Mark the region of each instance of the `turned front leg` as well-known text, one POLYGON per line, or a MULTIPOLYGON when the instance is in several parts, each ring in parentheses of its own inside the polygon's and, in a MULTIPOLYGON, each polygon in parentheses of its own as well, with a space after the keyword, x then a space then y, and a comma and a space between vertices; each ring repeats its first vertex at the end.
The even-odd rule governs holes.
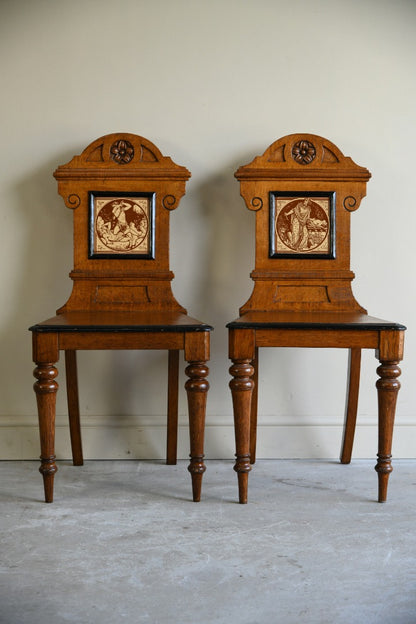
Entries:
POLYGON ((378 502, 385 502, 387 497, 387 491, 389 476, 393 469, 391 463, 391 454, 393 431, 397 398, 398 392, 400 388, 400 383, 397 378, 400 376, 401 372, 397 361, 382 361, 377 370, 379 377, 376 384, 378 395, 379 426, 378 459, 375 469, 378 473, 379 487, 379 491, 378 502))
POLYGON ((209 384, 206 378, 209 372, 206 362, 190 362, 184 371, 189 378, 184 385, 187 393, 189 414, 190 444, 190 463, 188 467, 192 480, 193 502, 199 502, 201 496, 202 476, 206 469, 204 462, 204 436, 207 393, 209 389, 209 384))
POLYGON ((40 438, 41 452, 41 465, 39 470, 43 477, 45 497, 45 502, 49 503, 53 501, 53 494, 54 476, 57 471, 57 467, 55 461, 55 427, 56 395, 58 388, 58 383, 55 381, 58 371, 52 363, 38 363, 34 371, 34 375, 37 379, 34 385, 37 400, 40 438))
POLYGON ((248 474, 251 469, 250 458, 250 416, 252 395, 254 384, 252 378, 254 370, 250 360, 246 359, 242 360, 233 360, 233 364, 228 371, 233 377, 229 384, 232 394, 235 431, 236 453, 236 460, 234 468, 238 475, 239 499, 239 503, 247 503, 248 487, 248 474))

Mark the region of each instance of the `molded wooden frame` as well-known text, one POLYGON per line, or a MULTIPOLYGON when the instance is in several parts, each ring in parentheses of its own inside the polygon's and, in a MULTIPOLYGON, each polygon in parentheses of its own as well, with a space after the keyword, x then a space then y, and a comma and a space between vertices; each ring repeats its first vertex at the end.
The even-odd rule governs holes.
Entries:
POLYGON ((312 191, 308 192, 290 191, 271 191, 269 194, 269 211, 270 215, 269 228, 269 258, 302 259, 333 259, 336 257, 335 208, 336 195, 335 191, 312 191), (301 251, 286 252, 276 249, 275 238, 276 214, 276 200, 283 198, 301 201, 305 199, 328 199, 328 215, 329 227, 327 236, 329 240, 328 248, 328 252, 309 250, 301 251))
POLYGON ((155 192, 133 192, 89 191, 89 212, 88 227, 89 251, 88 258, 93 259, 155 259, 155 192), (127 199, 137 198, 140 199, 145 198, 149 201, 148 224, 149 231, 146 237, 148 242, 146 251, 142 252, 128 251, 123 252, 99 251, 95 250, 95 225, 97 214, 95 208, 95 201, 102 198, 127 199))

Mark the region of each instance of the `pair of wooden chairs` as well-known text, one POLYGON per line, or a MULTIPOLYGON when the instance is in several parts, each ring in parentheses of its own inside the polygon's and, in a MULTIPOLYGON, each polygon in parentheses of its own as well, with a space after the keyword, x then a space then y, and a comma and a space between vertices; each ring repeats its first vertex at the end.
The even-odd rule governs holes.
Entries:
MULTIPOLYGON (((74 211, 74 251, 73 288, 69 300, 53 317, 31 327, 41 447, 41 466, 46 502, 52 502, 54 477, 57 470, 54 443, 58 352, 65 352, 69 421, 74 465, 83 464, 81 440, 76 359, 76 350, 117 349, 162 349, 168 352, 167 464, 176 464, 179 352, 185 352, 190 435, 190 469, 194 502, 200 500, 204 461, 204 438, 210 334, 212 327, 190 317, 174 297, 170 286, 173 275, 169 268, 169 215, 183 197, 190 172, 161 154, 158 148, 143 137, 125 133, 102 136, 54 173, 66 205, 74 211)), ((332 347, 350 349, 349 387, 341 462, 350 462, 357 410, 361 348, 375 349, 378 358, 379 436, 377 469, 379 480, 379 501, 386 500, 388 478, 390 473, 392 436, 405 326, 370 317, 352 296, 351 283, 354 276, 350 269, 350 213, 360 205, 370 174, 324 138, 308 134, 295 134, 275 141, 262 156, 235 172, 248 208, 256 212, 256 264, 251 276, 255 283, 251 297, 241 309, 239 318, 229 324, 229 355, 236 441, 236 471, 238 475, 240 503, 247 502, 248 474, 255 460, 259 347, 332 347)))

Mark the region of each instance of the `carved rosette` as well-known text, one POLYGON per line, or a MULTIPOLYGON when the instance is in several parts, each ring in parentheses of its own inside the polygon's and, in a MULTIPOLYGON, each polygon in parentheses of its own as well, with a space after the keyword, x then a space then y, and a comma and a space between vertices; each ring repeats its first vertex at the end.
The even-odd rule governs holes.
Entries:
POLYGON ((316 155, 316 150, 314 145, 310 141, 303 140, 296 142, 292 149, 292 158, 299 164, 304 165, 308 165, 315 159, 316 155))
POLYGON ((110 155, 113 160, 118 164, 129 164, 134 157, 134 147, 129 141, 125 140, 118 140, 111 145, 110 151, 110 155))

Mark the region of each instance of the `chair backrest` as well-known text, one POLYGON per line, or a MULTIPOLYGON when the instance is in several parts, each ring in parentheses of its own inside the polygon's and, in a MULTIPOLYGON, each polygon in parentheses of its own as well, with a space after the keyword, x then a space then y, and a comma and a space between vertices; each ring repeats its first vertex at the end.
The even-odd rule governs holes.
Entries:
POLYGON ((185 185, 191 173, 163 155, 155 145, 143 137, 125 133, 105 135, 96 140, 68 163, 57 168, 54 175, 58 182, 58 189, 67 207, 74 210, 74 267, 70 275, 74 283, 70 299, 58 312, 81 310, 145 310, 185 311, 174 298, 171 289, 171 281, 174 276, 169 267, 169 214, 178 204, 185 191, 185 185))
POLYGON ((349 310, 364 311, 354 298, 350 287, 354 276, 350 269, 350 213, 358 208, 366 192, 366 184, 371 175, 367 169, 356 164, 327 139, 311 134, 292 134, 275 141, 263 154, 236 171, 235 176, 240 182, 241 194, 250 210, 256 211, 256 241, 255 270, 250 274, 255 283, 251 297, 240 310, 240 314, 249 311, 276 310, 345 311, 349 310))

